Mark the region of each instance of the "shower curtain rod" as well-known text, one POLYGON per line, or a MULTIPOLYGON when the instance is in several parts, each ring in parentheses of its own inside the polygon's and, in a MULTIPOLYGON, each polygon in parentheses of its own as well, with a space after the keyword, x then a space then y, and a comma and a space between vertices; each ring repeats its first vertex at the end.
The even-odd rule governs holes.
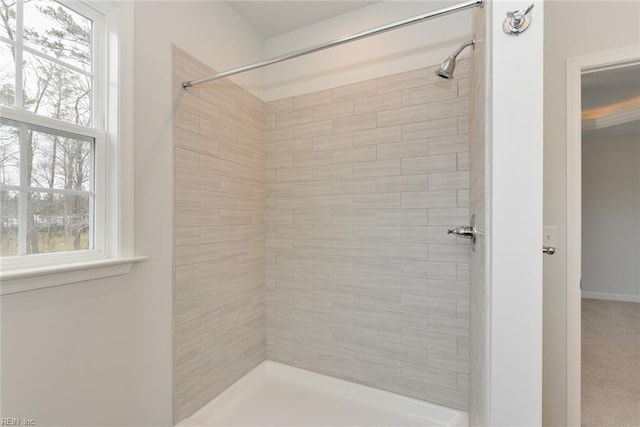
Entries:
POLYGON ((346 36, 308 48, 299 50, 226 71, 210 76, 190 81, 182 82, 182 88, 186 90, 190 87, 215 80, 263 67, 316 52, 347 43, 383 33, 400 28, 475 7, 482 7, 484 0, 470 0, 399 21, 351 35, 346 36))

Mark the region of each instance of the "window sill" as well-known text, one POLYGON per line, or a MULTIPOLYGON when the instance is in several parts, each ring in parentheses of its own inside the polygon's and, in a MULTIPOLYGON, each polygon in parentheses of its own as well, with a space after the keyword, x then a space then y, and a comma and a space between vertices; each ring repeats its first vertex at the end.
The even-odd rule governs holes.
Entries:
POLYGON ((123 258, 108 259, 51 266, 0 272, 0 295, 4 295, 21 292, 91 280, 127 274, 131 271, 133 264, 148 259, 143 256, 123 258))

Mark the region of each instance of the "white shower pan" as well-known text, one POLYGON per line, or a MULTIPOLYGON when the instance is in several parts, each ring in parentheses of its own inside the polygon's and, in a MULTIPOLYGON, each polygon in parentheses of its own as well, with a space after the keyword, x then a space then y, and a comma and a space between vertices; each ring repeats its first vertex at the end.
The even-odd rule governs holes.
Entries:
POLYGON ((469 426, 467 413, 430 403, 277 363, 266 360, 193 415, 179 423, 178 427, 195 426, 326 426, 469 426))

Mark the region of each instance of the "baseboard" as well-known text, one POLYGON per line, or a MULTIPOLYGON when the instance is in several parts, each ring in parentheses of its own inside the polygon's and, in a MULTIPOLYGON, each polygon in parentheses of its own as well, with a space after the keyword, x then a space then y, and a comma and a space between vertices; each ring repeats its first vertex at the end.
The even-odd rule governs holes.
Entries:
POLYGON ((640 295, 631 295, 617 294, 596 292, 582 291, 582 298, 594 299, 607 300, 627 302, 633 302, 640 303, 640 295))

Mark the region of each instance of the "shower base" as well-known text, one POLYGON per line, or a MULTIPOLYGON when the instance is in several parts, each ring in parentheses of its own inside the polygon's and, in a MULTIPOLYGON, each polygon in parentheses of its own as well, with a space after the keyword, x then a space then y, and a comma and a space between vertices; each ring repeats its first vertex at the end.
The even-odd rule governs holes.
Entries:
POLYGON ((468 426, 468 415, 464 412, 319 374, 266 360, 193 415, 179 423, 179 427, 196 426, 373 426, 468 426))

